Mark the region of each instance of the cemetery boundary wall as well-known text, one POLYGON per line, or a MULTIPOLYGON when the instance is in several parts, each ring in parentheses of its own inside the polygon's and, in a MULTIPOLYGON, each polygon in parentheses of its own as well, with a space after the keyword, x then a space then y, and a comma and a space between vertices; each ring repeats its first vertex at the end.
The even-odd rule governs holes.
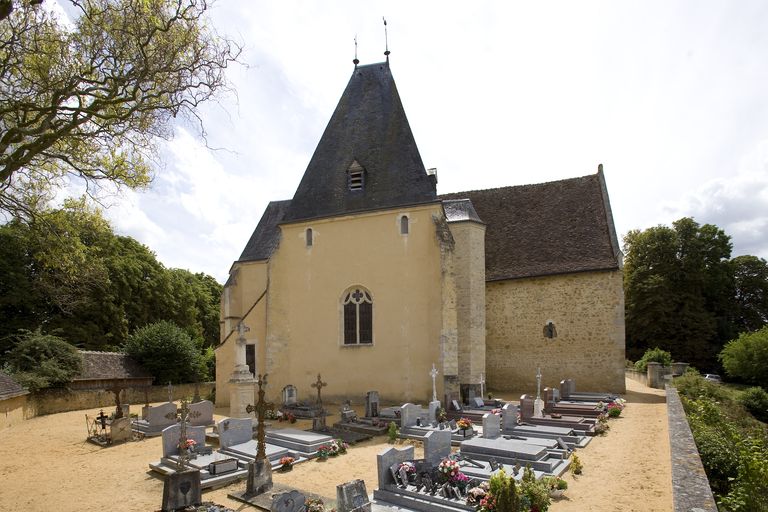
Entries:
MULTIPOLYGON (((27 396, 24 412, 24 420, 43 415, 87 409, 115 407, 115 395, 111 391, 101 390, 86 390, 46 389, 27 396)), ((140 406, 145 404, 147 396, 150 402, 166 402, 168 398, 168 386, 151 386, 146 396, 143 388, 128 388, 121 394, 122 402, 140 406)), ((190 398, 194 396, 195 384, 181 384, 173 386, 173 400, 178 400, 182 398, 190 398)), ((215 386, 215 382, 199 383, 199 391, 201 398, 208 399, 215 386)), ((140 413, 140 408, 130 410, 133 413, 140 413)))
POLYGON ((638 382, 648 387, 648 379, 646 373, 631 369, 625 369, 625 377, 638 382))
POLYGON ((686 415, 676 389, 667 385, 666 390, 671 456, 674 512, 718 512, 713 495, 688 423, 686 415))

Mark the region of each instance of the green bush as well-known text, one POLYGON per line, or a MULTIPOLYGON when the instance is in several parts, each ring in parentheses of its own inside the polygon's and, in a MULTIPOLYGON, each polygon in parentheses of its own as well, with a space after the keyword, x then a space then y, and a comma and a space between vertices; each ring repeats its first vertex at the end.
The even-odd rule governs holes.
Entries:
POLYGON ((185 331, 170 321, 161 321, 143 327, 134 332, 128 339, 124 347, 125 352, 135 359, 154 376, 156 384, 191 382, 205 377, 205 363, 199 348, 195 342, 185 331))
POLYGON ((501 470, 492 475, 489 481, 489 492, 495 499, 496 503, 495 512, 518 512, 520 509, 520 499, 518 495, 514 478, 508 477, 502 468, 501 470))
POLYGON ((8 365, 16 380, 23 386, 31 391, 35 391, 48 387, 58 387, 67 385, 82 370, 82 359, 77 349, 58 336, 43 334, 39 329, 34 332, 26 332, 21 336, 21 340, 8 355, 8 365))
POLYGON ((660 363, 664 366, 669 366, 672 362, 672 357, 670 353, 657 347, 655 348, 646 350, 642 358, 635 363, 635 370, 642 372, 647 372, 647 362, 656 362, 660 363))
POLYGON ((763 389, 759 387, 752 387, 743 391, 739 397, 738 401, 757 419, 764 422, 768 422, 768 393, 763 389))
POLYGON ((397 440, 399 434, 399 430, 396 423, 393 421, 389 423, 387 435, 388 435, 388 441, 391 445, 392 444, 397 440))
POLYGON ((757 385, 768 383, 768 325, 759 330, 751 333, 743 333, 735 340, 728 342, 720 353, 719 357, 727 374, 732 377, 757 385))
POLYGON ((523 510, 537 510, 540 512, 545 512, 549 509, 551 502, 549 495, 549 489, 545 482, 537 481, 533 471, 528 467, 526 467, 519 487, 521 502, 523 510))
POLYGON ((743 512, 768 511, 768 448, 765 441, 760 439, 747 437, 739 445, 739 463, 736 477, 733 482, 729 493, 718 501, 719 510, 726 512, 743 512))
POLYGON ((681 395, 691 399, 707 398, 713 400, 721 401, 727 399, 727 391, 723 386, 706 380, 697 372, 686 372, 685 374, 673 380, 673 382, 678 391, 681 395))

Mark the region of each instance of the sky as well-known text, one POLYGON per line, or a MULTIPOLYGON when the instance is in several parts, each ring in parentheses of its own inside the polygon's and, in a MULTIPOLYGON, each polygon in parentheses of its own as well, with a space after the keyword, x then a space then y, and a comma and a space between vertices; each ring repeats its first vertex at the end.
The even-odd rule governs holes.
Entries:
POLYGON ((714 223, 732 237, 733 255, 752 254, 768 259, 768 29, 768 2, 745 0, 730 2, 702 0, 623 2, 449 2, 341 2, 220 0, 209 10, 212 27, 243 45, 242 63, 227 70, 231 91, 201 110, 210 150, 193 127, 179 123, 172 140, 163 144, 162 161, 149 191, 124 191, 107 199, 105 213, 118 233, 131 236, 148 246, 166 266, 208 273, 223 283, 270 201, 291 198, 352 72, 356 36, 361 65, 384 60, 383 15, 387 20, 390 66, 426 168, 437 168, 439 193, 537 183, 594 174, 602 162, 618 235, 691 216, 700 223, 714 223))

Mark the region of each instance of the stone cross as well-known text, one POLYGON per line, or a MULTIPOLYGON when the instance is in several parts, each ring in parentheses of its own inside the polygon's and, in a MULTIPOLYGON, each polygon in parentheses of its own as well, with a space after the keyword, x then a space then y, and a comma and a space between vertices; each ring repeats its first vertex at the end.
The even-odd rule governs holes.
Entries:
POLYGON ((173 387, 170 381, 169 380, 167 388, 168 392, 168 402, 173 402, 173 387))
POLYGON ((537 393, 536 400, 540 400, 541 381, 542 375, 540 369, 540 367, 538 367, 536 376, 537 382, 537 393))
POLYGON ((479 382, 480 384, 480 392, 481 398, 484 398, 484 386, 485 382, 484 373, 481 373, 479 382))
POLYGON ((318 372, 317 381, 310 386, 317 389, 317 404, 322 407, 321 391, 322 387, 328 386, 327 385, 327 383, 326 383, 321 380, 321 376, 318 372))
POLYGON ((436 376, 438 375, 438 371, 433 362, 431 371, 429 373, 432 379, 432 402, 437 401, 436 388, 436 376))
POLYGON ((246 361, 245 346, 246 342, 245 333, 251 330, 242 321, 237 324, 238 337, 236 341, 235 366, 237 367, 246 365, 246 361))
POLYGON ((257 450, 256 461, 262 460, 266 460, 265 443, 265 413, 268 411, 274 411, 274 404, 265 401, 264 397, 265 393, 264 389, 267 384, 267 374, 262 375, 259 373, 257 382, 258 390, 258 400, 256 406, 247 405, 246 410, 249 414, 255 412, 258 420, 257 427, 257 450))

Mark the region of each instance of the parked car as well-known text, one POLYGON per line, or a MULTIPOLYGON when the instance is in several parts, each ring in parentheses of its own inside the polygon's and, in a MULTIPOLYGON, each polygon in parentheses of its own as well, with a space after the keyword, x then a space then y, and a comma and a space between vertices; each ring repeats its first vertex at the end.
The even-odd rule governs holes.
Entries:
POLYGON ((705 380, 715 383, 722 383, 722 381, 721 377, 717 374, 705 374, 704 377, 705 380))

